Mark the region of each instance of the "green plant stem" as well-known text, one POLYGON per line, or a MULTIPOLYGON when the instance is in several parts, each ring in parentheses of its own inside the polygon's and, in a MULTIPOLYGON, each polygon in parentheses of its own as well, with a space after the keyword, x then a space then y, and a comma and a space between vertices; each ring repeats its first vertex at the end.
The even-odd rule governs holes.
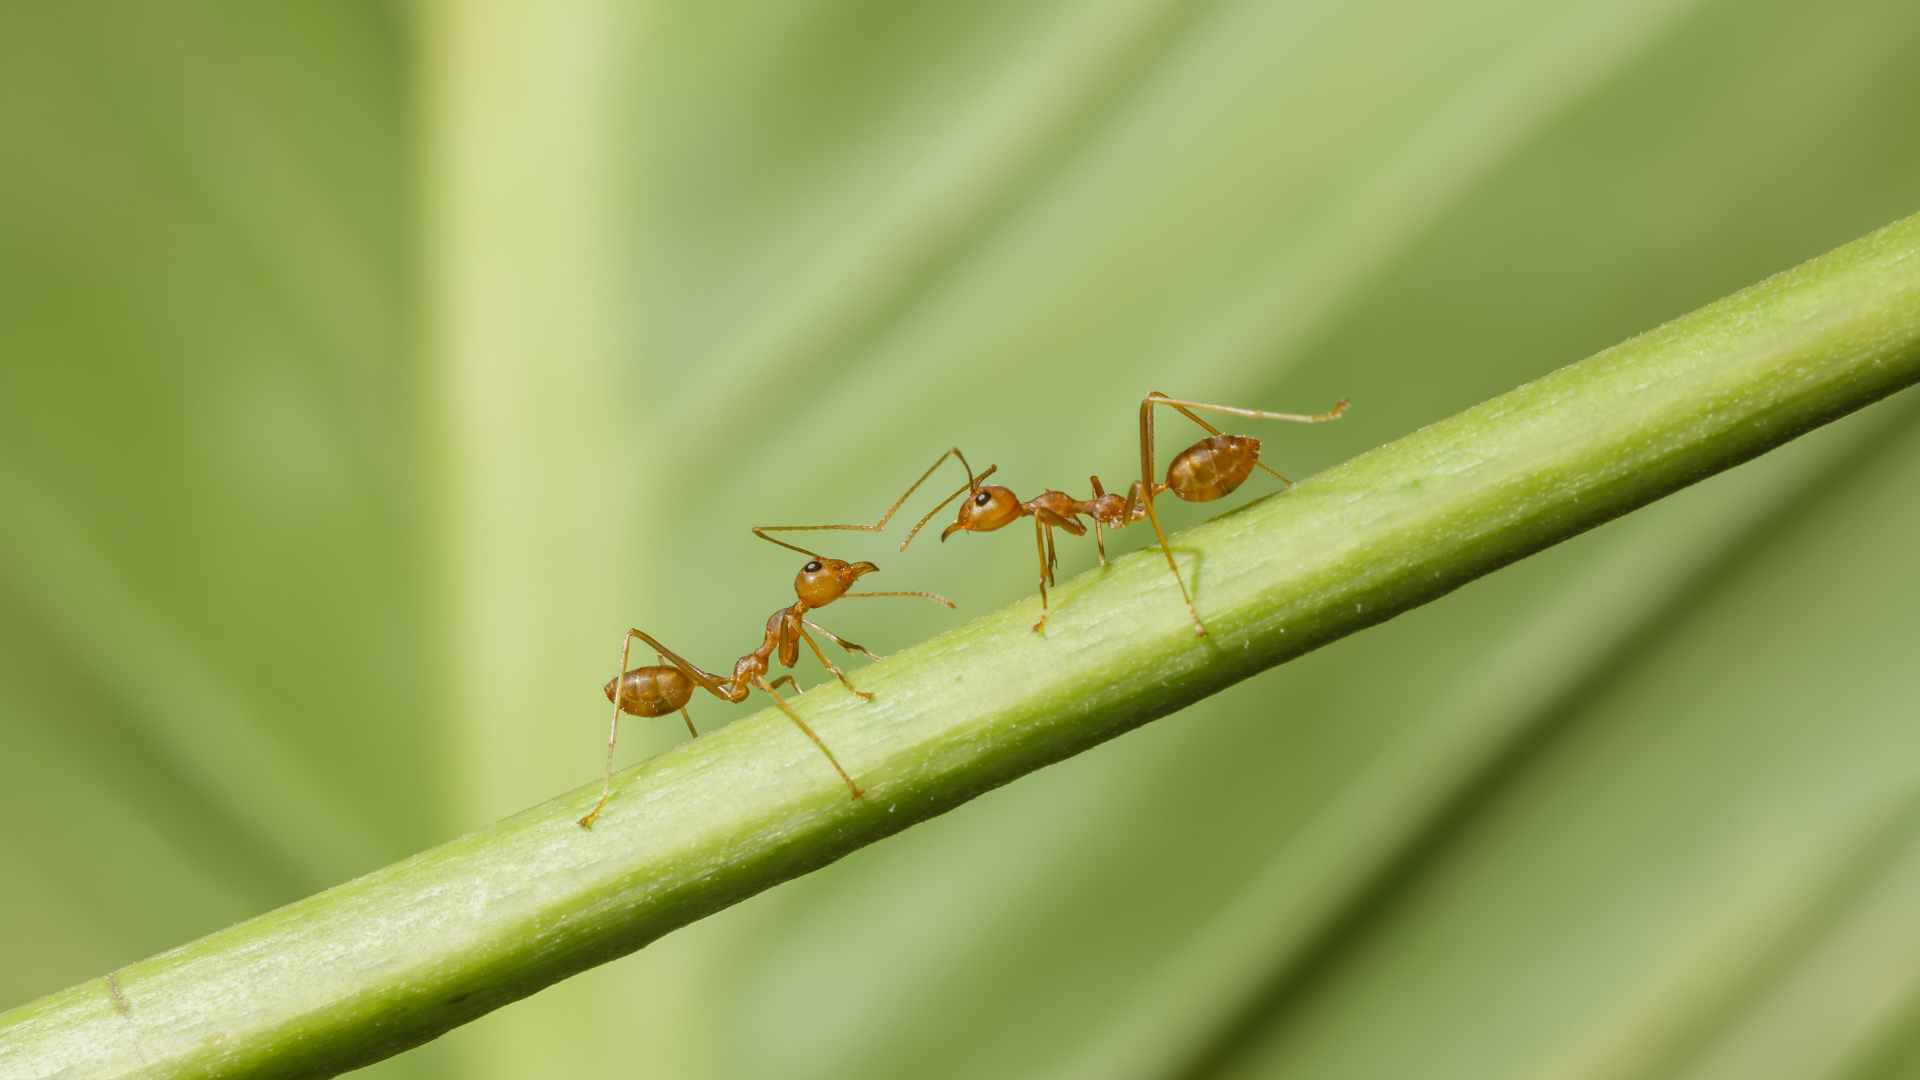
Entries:
POLYGON ((1744 460, 1920 379, 1920 217, 1914 217, 1364 456, 1173 539, 1211 636, 1197 639, 1159 551, 1141 551, 1057 588, 1047 637, 1030 632, 1038 600, 1028 599, 862 671, 870 705, 831 683, 801 697, 798 706, 868 793, 855 802, 812 745, 773 709, 628 769, 595 830, 574 825, 598 792, 595 783, 418 856, 182 947, 0 1015, 0 1076, 324 1076, 398 1052, 587 967, 621 956, 676 928, 1293 657, 1439 596, 1481 575, 1744 460))

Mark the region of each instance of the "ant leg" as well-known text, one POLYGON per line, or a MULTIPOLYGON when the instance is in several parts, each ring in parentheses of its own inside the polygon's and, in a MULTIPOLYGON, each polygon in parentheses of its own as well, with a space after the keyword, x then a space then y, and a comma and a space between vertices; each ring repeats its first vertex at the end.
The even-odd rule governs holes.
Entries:
POLYGON ((1309 424, 1325 422, 1338 419, 1351 403, 1343 398, 1325 412, 1310 414, 1277 412, 1173 398, 1158 391, 1152 391, 1143 401, 1143 406, 1158 404, 1172 407, 1213 434, 1222 434, 1219 430, 1189 410, 1198 408, 1256 419, 1266 419, 1309 424))
MULTIPOLYGON (((590 829, 611 796, 611 783, 621 710, 620 699, 623 692, 620 681, 629 669, 631 643, 636 637, 648 643, 663 662, 676 668, 691 681, 723 700, 735 700, 720 688, 724 681, 692 664, 641 630, 631 627, 623 637, 619 664, 615 677, 615 687, 602 792, 594 807, 576 822, 583 828, 590 829)), ((687 720, 690 731, 693 726, 689 715, 687 720)))
MULTIPOLYGON (((1093 530, 1095 537, 1100 566, 1104 569, 1107 565, 1101 521, 1097 516, 1093 516, 1093 530)), ((1099 478, 1096 474, 1089 477, 1093 503, 1105 498, 1106 493, 1099 478)))
POLYGON ((1129 518, 1136 507, 1143 506, 1159 541, 1162 552, 1187 604, 1198 636, 1205 636, 1205 628, 1199 617, 1172 555, 1169 542, 1154 509, 1153 497, 1155 493, 1153 450, 1153 415, 1152 404, 1163 397, 1154 391, 1142 404, 1140 412, 1140 442, 1142 478, 1129 492, 1129 518))
POLYGON ((617 704, 609 733, 605 771, 603 778, 603 789, 593 808, 586 814, 576 821, 581 828, 590 830, 597 817, 611 796, 611 780, 619 725, 617 704))
POLYGON ((630 628, 623 644, 622 675, 626 670, 626 646, 636 637, 648 643, 665 663, 678 669, 693 682, 723 700, 736 703, 745 697, 734 698, 721 689, 728 681, 705 671, 666 647, 650 635, 636 628, 630 628))
POLYGON ((851 693, 865 701, 870 701, 874 698, 871 693, 860 690, 853 685, 843 671, 834 665, 817 643, 803 626, 798 629, 799 636, 806 642, 819 660, 851 693))
POLYGON ((951 496, 941 505, 976 487, 978 482, 958 448, 954 447, 940 455, 873 524, 834 524, 768 525, 751 527, 754 535, 768 542, 818 559, 827 557, 819 553, 770 536, 768 532, 841 531, 881 532, 904 503, 934 472, 949 457, 956 457, 968 474, 968 486, 951 496))
MULTIPOLYGON (((1337 419, 1346 411, 1349 401, 1342 399, 1326 412, 1311 414, 1285 413, 1251 409, 1172 398, 1158 391, 1152 391, 1142 403, 1142 435, 1150 442, 1152 425, 1148 415, 1152 406, 1157 404, 1171 407, 1213 435, 1223 435, 1222 431, 1193 412, 1195 407, 1254 419, 1265 419, 1308 424, 1325 422, 1337 419)), ((1280 480, 1290 487, 1293 482, 1275 469, 1256 459, 1255 464, 1280 480)), ((1143 463, 1146 467, 1145 482, 1152 484, 1150 457, 1143 446, 1143 463)))
POLYGON ((788 674, 780 676, 772 681, 771 685, 776 688, 783 684, 790 684, 796 693, 804 692, 793 675, 788 674))
POLYGON ((1044 634, 1044 627, 1048 613, 1048 604, 1046 590, 1047 584, 1056 584, 1053 568, 1057 561, 1053 535, 1053 528, 1062 528, 1076 535, 1082 535, 1085 530, 1074 520, 1041 508, 1033 511, 1036 527, 1036 543, 1038 552, 1040 575, 1040 590, 1043 609, 1039 620, 1032 628, 1035 632, 1044 634))
MULTIPOLYGON (((1092 545, 1100 554, 1100 569, 1106 569, 1106 536, 1100 535, 1100 518, 1089 515, 1092 519, 1092 545)), ((1106 497, 1106 488, 1101 488, 1099 475, 1087 476, 1087 483, 1092 485, 1092 502, 1099 502, 1106 497)))
POLYGON ((1150 503, 1155 483, 1154 446, 1154 412, 1152 408, 1154 398, 1151 394, 1141 405, 1139 417, 1140 450, 1141 462, 1141 483, 1143 493, 1150 503))
POLYGON ((1175 578, 1193 620, 1197 636, 1206 636, 1206 630, 1198 615, 1184 581, 1173 558, 1168 540, 1154 510, 1152 499, 1148 497, 1145 502, 1148 518, 1160 542, 1161 549, 1171 572, 1175 578))
MULTIPOLYGON (((1169 404, 1183 415, 1211 434, 1217 436, 1225 435, 1223 431, 1196 414, 1183 404, 1173 404, 1173 399, 1160 396, 1159 400, 1169 404)), ((1276 477, 1286 487, 1290 487, 1294 484, 1289 477, 1256 458, 1253 464, 1276 477)), ((1344 410, 1345 401, 1339 403, 1338 409, 1344 410)))
MULTIPOLYGON (((1327 412, 1316 414, 1296 414, 1272 412, 1172 398, 1158 391, 1152 391, 1141 402, 1139 418, 1141 465, 1142 469, 1139 493, 1171 571, 1174 575, 1193 618, 1197 635, 1205 636, 1205 629, 1175 563, 1165 534, 1154 507, 1154 496, 1165 487, 1156 484, 1154 473, 1154 406, 1163 405, 1173 408, 1212 434, 1223 434, 1218 429, 1193 412, 1194 407, 1247 417, 1305 423, 1317 423, 1335 419, 1345 411, 1348 403, 1343 399, 1327 412)), ((1256 464, 1290 486, 1291 480, 1257 459, 1256 464)))
POLYGON ((773 697, 777 705, 787 716, 817 747, 848 786, 854 799, 860 799, 864 793, 847 773, 821 738, 785 701, 762 676, 755 675, 753 679, 754 683, 773 697))
POLYGON ((1035 518, 1036 542, 1039 565, 1039 591, 1042 604, 1042 611, 1038 620, 1031 628, 1033 632, 1044 635, 1044 628, 1048 613, 1047 587, 1048 581, 1048 572, 1044 532, 1046 525, 1036 514, 1035 518))
POLYGON ((1074 517, 1064 516, 1043 508, 1036 508, 1033 512, 1036 521, 1045 525, 1045 566, 1049 583, 1057 585, 1057 577, 1054 571, 1057 566, 1057 550, 1054 529, 1061 529, 1075 535, 1084 535, 1086 530, 1074 517))
POLYGON ((625 689, 621 684, 630 659, 630 647, 637 630, 631 630, 623 638, 620 658, 614 679, 612 715, 608 739, 602 792, 594 807, 576 822, 584 829, 590 829, 610 797, 615 755, 621 710, 619 701, 625 689))
POLYGON ((844 650, 850 652, 857 652, 864 655, 875 662, 885 658, 861 645, 843 638, 824 627, 810 620, 802 619, 803 624, 808 627, 827 637, 844 650))

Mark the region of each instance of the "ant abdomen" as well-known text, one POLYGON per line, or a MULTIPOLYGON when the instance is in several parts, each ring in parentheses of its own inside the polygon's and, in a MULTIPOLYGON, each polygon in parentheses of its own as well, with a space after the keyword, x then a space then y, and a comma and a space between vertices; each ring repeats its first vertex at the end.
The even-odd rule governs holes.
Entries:
POLYGON ((1261 443, 1254 437, 1232 435, 1216 435, 1196 443, 1175 457, 1169 465, 1166 483, 1168 489, 1185 501, 1204 502, 1220 499, 1236 490, 1248 477, 1258 461, 1261 443))
POLYGON ((671 714, 687 705, 695 689, 693 682, 676 667, 665 665, 634 668, 626 672, 618 680, 610 680, 603 690, 611 702, 618 686, 620 711, 638 717, 657 717, 671 714))

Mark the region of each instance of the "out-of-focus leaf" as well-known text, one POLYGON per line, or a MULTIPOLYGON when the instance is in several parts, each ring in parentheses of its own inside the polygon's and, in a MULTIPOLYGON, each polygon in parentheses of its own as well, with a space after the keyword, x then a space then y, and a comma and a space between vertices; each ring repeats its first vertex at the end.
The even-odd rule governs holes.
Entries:
MULTIPOLYGON (((430 321, 431 419, 447 481, 437 495, 433 531, 447 603, 443 611, 451 660, 444 696, 457 719, 448 752, 462 821, 490 821, 595 774, 607 705, 598 688, 614 674, 622 631, 647 617, 630 603, 636 571, 652 550, 627 512, 637 480, 668 465, 627 473, 626 449, 658 450, 656 395, 622 363, 630 348, 627 223, 632 214, 616 132, 627 110, 621 91, 635 58, 626 50, 636 9, 613 2, 555 5, 474 5, 452 0, 425 8, 425 47, 430 321)), ((622 968, 599 980, 604 992, 536 997, 513 1023, 483 1022, 453 1041, 468 1068, 510 1077, 572 1072, 581 1046, 603 1055, 628 1010, 676 1006, 654 977, 622 968)), ((629 722, 628 754, 659 744, 675 729, 629 722)), ((663 505, 667 521, 699 521, 663 505)))
MULTIPOLYGON (((1920 18, 1897 0, 1593 5, 1080 1, 1061 4, 428 5, 410 26, 390 6, 19 5, 0 15, 0 120, 13 152, 0 176, 0 469, 32 515, 0 524, 0 710, 6 806, 47 826, 5 844, 5 995, 50 989, 394 856, 595 774, 617 634, 640 624, 708 666, 728 665, 788 595, 793 559, 746 534, 756 521, 869 521, 936 453, 957 442, 1023 493, 1132 475, 1134 402, 1150 388, 1275 409, 1357 402, 1341 425, 1258 433, 1277 467, 1300 476, 1914 210, 1920 18)), ((1904 1076, 1920 1054, 1911 986, 1871 1000, 1872 1027, 1774 1021, 1862 950, 1898 951, 1874 911, 1901 879, 1872 844, 1913 765, 1902 574, 1911 404, 1897 402, 750 903, 379 1068, 396 1076, 459 1057, 461 1075, 857 1076, 1323 1074, 1378 1065, 1476 1077, 1532 1067, 1625 1076, 1816 1061, 1856 1075, 1904 1076)), ((880 562, 888 588, 939 588, 976 611, 1031 589, 1033 555, 1017 539, 972 536, 895 552, 895 533, 837 538, 835 552, 880 562)), ((951 612, 877 603, 824 621, 885 652, 951 623, 951 612)), ((671 725, 628 724, 625 761, 674 741, 671 725)))
MULTIPOLYGON (((1778 977, 1774 957, 1810 932, 1806 922, 1848 878, 1872 880, 1857 861, 1887 846, 1885 832, 1920 796, 1920 758, 1897 751, 1911 723, 1912 684, 1903 635, 1849 642, 1809 671, 1803 655, 1861 617, 1878 626, 1901 626, 1920 573, 1883 556, 1905 543, 1920 514, 1887 495, 1905 486, 1920 456, 1910 423, 1899 442, 1749 546, 1604 682, 1560 706, 1570 714, 1427 858, 1356 926, 1306 985, 1276 1004, 1222 1074, 1256 1076, 1392 1075, 1408 1068, 1448 1075, 1657 1076, 1727 1009, 1778 977), (1394 1039, 1369 1038, 1390 1022, 1394 1039), (1836 536, 1835 519, 1854 524, 1836 536)), ((1804 1075, 1786 1058, 1763 1075, 1804 1075)), ((1898 1005, 1898 985, 1882 1004, 1898 1005)))
MULTIPOLYGON (((124 5, 10 5, 0 16, 0 130, 9 152, 0 176, 0 323, 7 327, 0 371, 0 701, 0 788, 12 823, 4 849, 8 917, 0 927, 0 998, 11 1003, 73 983, 402 856, 446 831, 433 750, 441 738, 424 670, 439 653, 427 637, 419 462, 410 304, 413 295, 409 43, 386 5, 354 3, 281 10, 237 4, 124 5)), ((391 1066, 393 1076, 430 1074, 431 1054, 391 1066)))
POLYGON ((1884 825, 1859 831, 1853 860, 1802 917, 1801 935, 1781 935, 1786 951, 1773 970, 1749 981, 1750 995, 1739 1002, 1680 1074, 1689 1077, 1747 1077, 1760 1075, 1845 1076, 1856 1071, 1849 1067, 1880 1056, 1906 1038, 1913 1001, 1920 1000, 1920 927, 1911 916, 1920 903, 1920 804, 1893 805, 1884 825))

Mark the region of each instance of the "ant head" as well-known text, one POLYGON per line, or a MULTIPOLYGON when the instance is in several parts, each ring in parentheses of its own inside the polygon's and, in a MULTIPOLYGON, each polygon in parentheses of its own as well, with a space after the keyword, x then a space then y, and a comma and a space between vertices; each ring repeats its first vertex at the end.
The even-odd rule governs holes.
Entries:
POLYGON ((816 558, 805 564, 795 579, 794 586, 798 598, 810 608, 821 607, 844 595, 857 578, 878 569, 872 562, 849 563, 838 559, 816 558))
POLYGON ((995 485, 983 485, 974 490, 960 505, 957 519, 941 533, 942 542, 957 531, 989 532, 1000 528, 1021 516, 1021 506, 1015 493, 1008 488, 995 485))

